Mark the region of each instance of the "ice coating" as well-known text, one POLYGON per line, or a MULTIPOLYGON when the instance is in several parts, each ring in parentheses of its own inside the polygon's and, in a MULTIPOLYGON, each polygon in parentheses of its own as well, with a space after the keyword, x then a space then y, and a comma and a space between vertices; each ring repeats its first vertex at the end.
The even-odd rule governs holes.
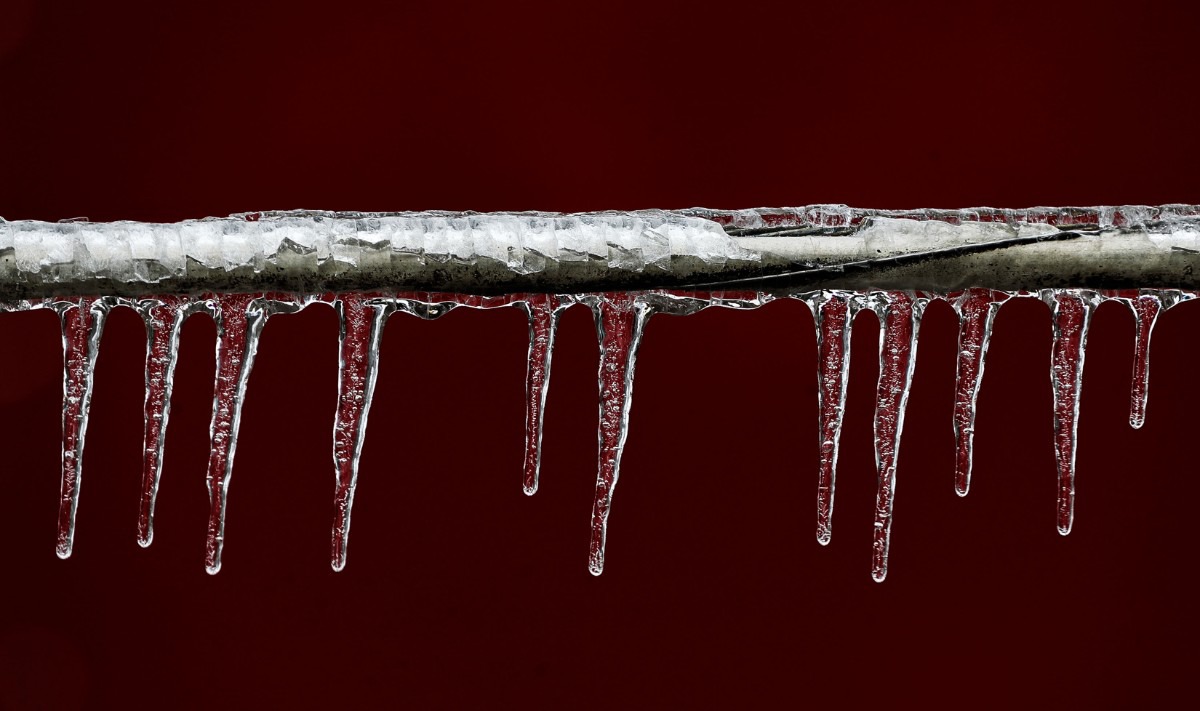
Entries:
POLYGON ((72 553, 92 379, 105 316, 112 308, 133 308, 146 324, 145 431, 138 543, 151 543, 181 323, 193 313, 206 312, 218 322, 217 363, 208 475, 210 503, 205 563, 210 574, 219 571, 241 408, 262 328, 269 316, 319 303, 334 307, 341 322, 337 405, 331 442, 335 480, 331 565, 337 571, 346 565, 351 515, 384 322, 395 311, 433 320, 456 308, 522 308, 529 320, 522 485, 530 495, 538 486, 541 444, 556 324, 563 310, 579 303, 594 310, 599 348, 599 456, 590 530, 589 571, 603 571, 611 507, 629 422, 634 368, 643 330, 651 314, 688 315, 709 307, 755 308, 782 297, 808 303, 817 333, 820 448, 816 464, 819 543, 830 541, 839 439, 850 362, 850 323, 861 308, 877 313, 881 331, 875 417, 877 479, 871 574, 879 582, 887 575, 904 413, 916 360, 920 319, 928 300, 945 299, 959 315, 959 343, 953 407, 956 492, 969 490, 976 409, 992 324, 1004 302, 1037 295, 1051 307, 1054 330, 1051 363, 1054 450, 1058 467, 1056 525, 1066 535, 1073 525, 1078 418, 1087 332, 1093 310, 1105 300, 1117 300, 1132 309, 1135 331, 1129 422, 1137 428, 1145 421, 1152 331, 1162 311, 1197 295, 1190 281, 1200 245, 1200 208, 1188 206, 939 211, 870 211, 833 205, 729 212, 705 210, 575 215, 540 213, 258 213, 173 224, 0 222, 0 292, 6 309, 55 308, 61 319, 64 343, 63 460, 57 551, 62 558, 72 553), (511 290, 512 283, 546 287, 615 283, 658 274, 697 283, 657 288, 511 290), (1153 276, 1145 288, 1086 288, 1124 270, 1153 276), (383 280, 385 289, 322 288, 346 275, 383 280), (231 288, 257 280, 284 280, 287 290, 231 288), (997 275, 995 284, 950 288, 981 274, 997 275), (1055 281, 1061 286, 1033 289, 1011 285, 1055 281), (480 287, 479 292, 447 288, 465 280, 480 287), (511 275, 544 277, 543 282, 512 282, 511 275))
POLYGON ((0 300, 89 295, 140 297, 168 293, 284 291, 303 293, 392 290, 504 294, 535 292, 561 294, 687 288, 750 288, 780 294, 821 289, 958 291, 977 286, 1018 292, 1070 286, 1092 288, 1200 288, 1200 206, 1183 205, 1064 208, 929 210, 868 210, 835 205, 729 211, 702 209, 567 214, 416 212, 383 213, 296 211, 250 213, 172 223, 0 221, 0 300))
POLYGON ((568 270, 585 279, 608 273, 663 273, 731 262, 752 264, 760 255, 743 248, 712 221, 667 211, 565 215, 553 213, 324 213, 318 212, 256 213, 161 224, 15 221, 0 224, 0 284, 87 285, 127 293, 137 291, 137 284, 190 286, 221 279, 236 284, 277 280, 304 285, 385 278, 393 286, 405 281, 430 286, 439 281, 474 278, 481 287, 510 277, 568 270))

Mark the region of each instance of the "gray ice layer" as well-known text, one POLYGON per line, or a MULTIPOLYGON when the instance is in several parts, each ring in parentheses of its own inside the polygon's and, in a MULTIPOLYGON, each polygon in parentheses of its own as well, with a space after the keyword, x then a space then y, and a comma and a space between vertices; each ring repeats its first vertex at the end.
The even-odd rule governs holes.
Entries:
POLYGON ((950 290, 974 285, 1008 290, 1053 287, 1200 287, 1200 206, 879 211, 824 205, 730 211, 706 210, 575 213, 358 213, 306 211, 250 213, 172 223, 0 221, 0 300, 89 293, 131 295, 165 291, 230 290, 434 290, 482 293, 533 291, 560 292, 750 284, 778 290, 800 287, 950 290))

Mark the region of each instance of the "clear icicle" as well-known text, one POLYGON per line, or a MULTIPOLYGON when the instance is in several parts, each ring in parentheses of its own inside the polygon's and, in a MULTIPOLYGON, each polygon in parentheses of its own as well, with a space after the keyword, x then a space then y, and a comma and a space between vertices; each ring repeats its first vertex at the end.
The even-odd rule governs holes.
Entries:
POLYGON ((601 575, 604 565, 607 521, 610 511, 613 493, 619 477, 620 458, 627 435, 636 355, 645 324, 651 313, 650 307, 641 299, 626 293, 598 295, 592 303, 600 347, 599 384, 600 393, 599 452, 599 467, 592 513, 589 568, 592 575, 601 575))
POLYGON ((1041 297, 1051 308, 1053 319, 1053 337, 1051 371, 1054 407, 1055 452, 1058 471, 1057 526, 1060 535, 1070 534, 1074 518, 1075 477, 1078 413, 1087 335, 1090 319, 1098 300, 1096 292, 1057 289, 1041 291, 1041 297))
POLYGON ((1152 333, 1158 317, 1163 307, 1162 301, 1157 293, 1143 292, 1127 301, 1135 320, 1135 347, 1132 379, 1130 423, 1133 428, 1141 428, 1145 422, 1148 394, 1149 357, 1152 333))
POLYGON ((984 372, 986 355, 995 318, 1001 305, 1010 296, 1002 292, 973 288, 965 291, 951 302, 959 317, 960 325, 953 419, 956 446, 955 491, 960 496, 966 496, 970 486, 973 457, 973 444, 977 399, 984 372))
POLYGON ((331 566, 336 571, 342 570, 346 563, 351 516, 360 458, 365 438, 368 417, 377 377, 380 348, 384 323, 390 311, 382 306, 372 305, 364 294, 343 294, 333 302, 340 319, 338 403, 335 419, 333 452, 336 479, 335 510, 332 538, 331 566))
POLYGON ((210 429, 211 449, 207 472, 210 506, 206 545, 205 569, 212 575, 220 571, 223 545, 227 495, 236 448, 236 442, 244 396, 261 332, 269 313, 259 301, 260 294, 220 294, 206 302, 217 324, 216 359, 217 363, 213 418, 210 429))
POLYGON ((539 483, 543 421, 551 371, 551 363, 558 321, 561 311, 567 305, 558 296, 547 294, 530 294, 525 299, 514 303, 526 311, 529 319, 529 344, 526 389, 526 436, 523 475, 523 490, 528 496, 536 493, 539 483))
POLYGON ((868 302, 881 321, 880 359, 874 427, 878 481, 874 520, 872 577, 877 583, 886 579, 896 483, 896 467, 905 411, 915 365, 920 316, 926 303, 926 299, 915 299, 901 291, 868 295, 868 302))
POLYGON ((138 544, 145 548, 152 543, 155 505, 162 472, 166 430, 170 411, 170 401, 175 367, 178 357, 180 330, 183 322, 190 313, 187 297, 171 296, 161 296, 135 302, 134 306, 145 322, 147 339, 144 412, 145 416, 144 429, 143 466, 138 522, 138 544))
POLYGON ((849 300, 846 295, 834 292, 818 292, 807 299, 813 313, 817 334, 818 358, 818 397, 820 417, 820 442, 819 455, 816 539, 823 546, 831 541, 831 523, 834 501, 838 450, 844 412, 849 367, 848 348, 853 318, 849 300))
POLYGON ((87 298, 79 298, 51 304, 60 315, 64 348, 64 391, 62 433, 62 471, 56 552, 59 558, 66 559, 72 554, 77 510, 82 476, 82 464, 95 365, 105 319, 109 306, 108 302, 87 298))

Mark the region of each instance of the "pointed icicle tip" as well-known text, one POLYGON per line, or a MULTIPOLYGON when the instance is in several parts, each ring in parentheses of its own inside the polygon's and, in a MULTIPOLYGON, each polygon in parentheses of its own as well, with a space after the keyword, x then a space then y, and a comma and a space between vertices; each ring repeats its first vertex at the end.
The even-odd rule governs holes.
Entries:
POLYGON ((652 312, 650 307, 632 293, 597 295, 593 308, 600 350, 598 379, 599 391, 599 463, 593 500, 591 535, 589 550, 589 568, 594 575, 599 575, 604 565, 608 521, 614 491, 619 479, 620 461, 627 434, 637 352, 646 321, 652 312))
POLYGON ((955 394, 952 424, 956 443, 955 474, 954 492, 961 498, 969 494, 972 473, 974 437, 978 395, 982 383, 988 346, 995 317, 1001 305, 1011 295, 986 289, 968 289, 951 302, 959 317, 958 359, 956 369, 955 394))
POLYGON ((514 305, 524 310, 528 317, 529 343, 527 357, 525 408, 525 426, 526 432, 522 487, 525 494, 530 497, 538 491, 541 459, 541 451, 544 417, 551 371, 551 365, 558 320, 561 311, 569 302, 555 295, 541 294, 528 294, 525 298, 515 301, 514 305))
POLYGON ((823 292, 808 299, 816 329, 818 356, 819 459, 818 468, 816 540, 821 546, 828 545, 831 540, 833 510, 836 486, 836 470, 840 437, 844 416, 852 324, 856 310, 844 294, 833 292, 823 292))

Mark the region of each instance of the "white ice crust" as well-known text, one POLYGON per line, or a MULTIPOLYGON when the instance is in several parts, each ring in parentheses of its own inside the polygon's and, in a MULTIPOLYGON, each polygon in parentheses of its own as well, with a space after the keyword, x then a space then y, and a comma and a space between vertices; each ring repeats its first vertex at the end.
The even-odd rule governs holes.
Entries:
POLYGON ((270 260, 312 260, 318 265, 332 260, 350 269, 393 256, 422 263, 472 263, 482 257, 504 264, 518 275, 539 272, 549 261, 606 263, 611 268, 636 272, 647 269, 669 270, 672 257, 690 257, 713 265, 731 260, 756 261, 758 255, 728 236, 717 222, 661 211, 573 215, 502 213, 461 215, 434 213, 350 216, 316 213, 285 213, 252 219, 239 216, 154 224, 124 221, 106 223, 21 221, 0 222, 0 250, 10 271, 37 272, 67 264, 75 271, 137 281, 147 261, 156 262, 171 277, 185 274, 189 260, 208 269, 229 270, 248 267, 257 271, 270 260))
POLYGON ((1054 235, 1074 228, 1082 233, 1070 242, 1048 241, 1023 246, 1019 258, 1054 263, 1056 254, 1071 254, 1073 259, 1118 258, 1127 261, 1138 255, 1200 253, 1200 207, 1192 206, 931 210, 887 211, 850 208, 842 204, 729 211, 708 210, 611 212, 578 214, 538 213, 345 213, 306 211, 252 213, 171 223, 0 221, 0 281, 75 282, 103 278, 132 283, 152 283, 214 271, 261 272, 269 267, 319 274, 373 269, 408 274, 429 267, 469 265, 517 275, 539 274, 554 267, 583 264, 620 273, 648 272, 719 273, 728 265, 836 265, 1013 239, 1054 235))

